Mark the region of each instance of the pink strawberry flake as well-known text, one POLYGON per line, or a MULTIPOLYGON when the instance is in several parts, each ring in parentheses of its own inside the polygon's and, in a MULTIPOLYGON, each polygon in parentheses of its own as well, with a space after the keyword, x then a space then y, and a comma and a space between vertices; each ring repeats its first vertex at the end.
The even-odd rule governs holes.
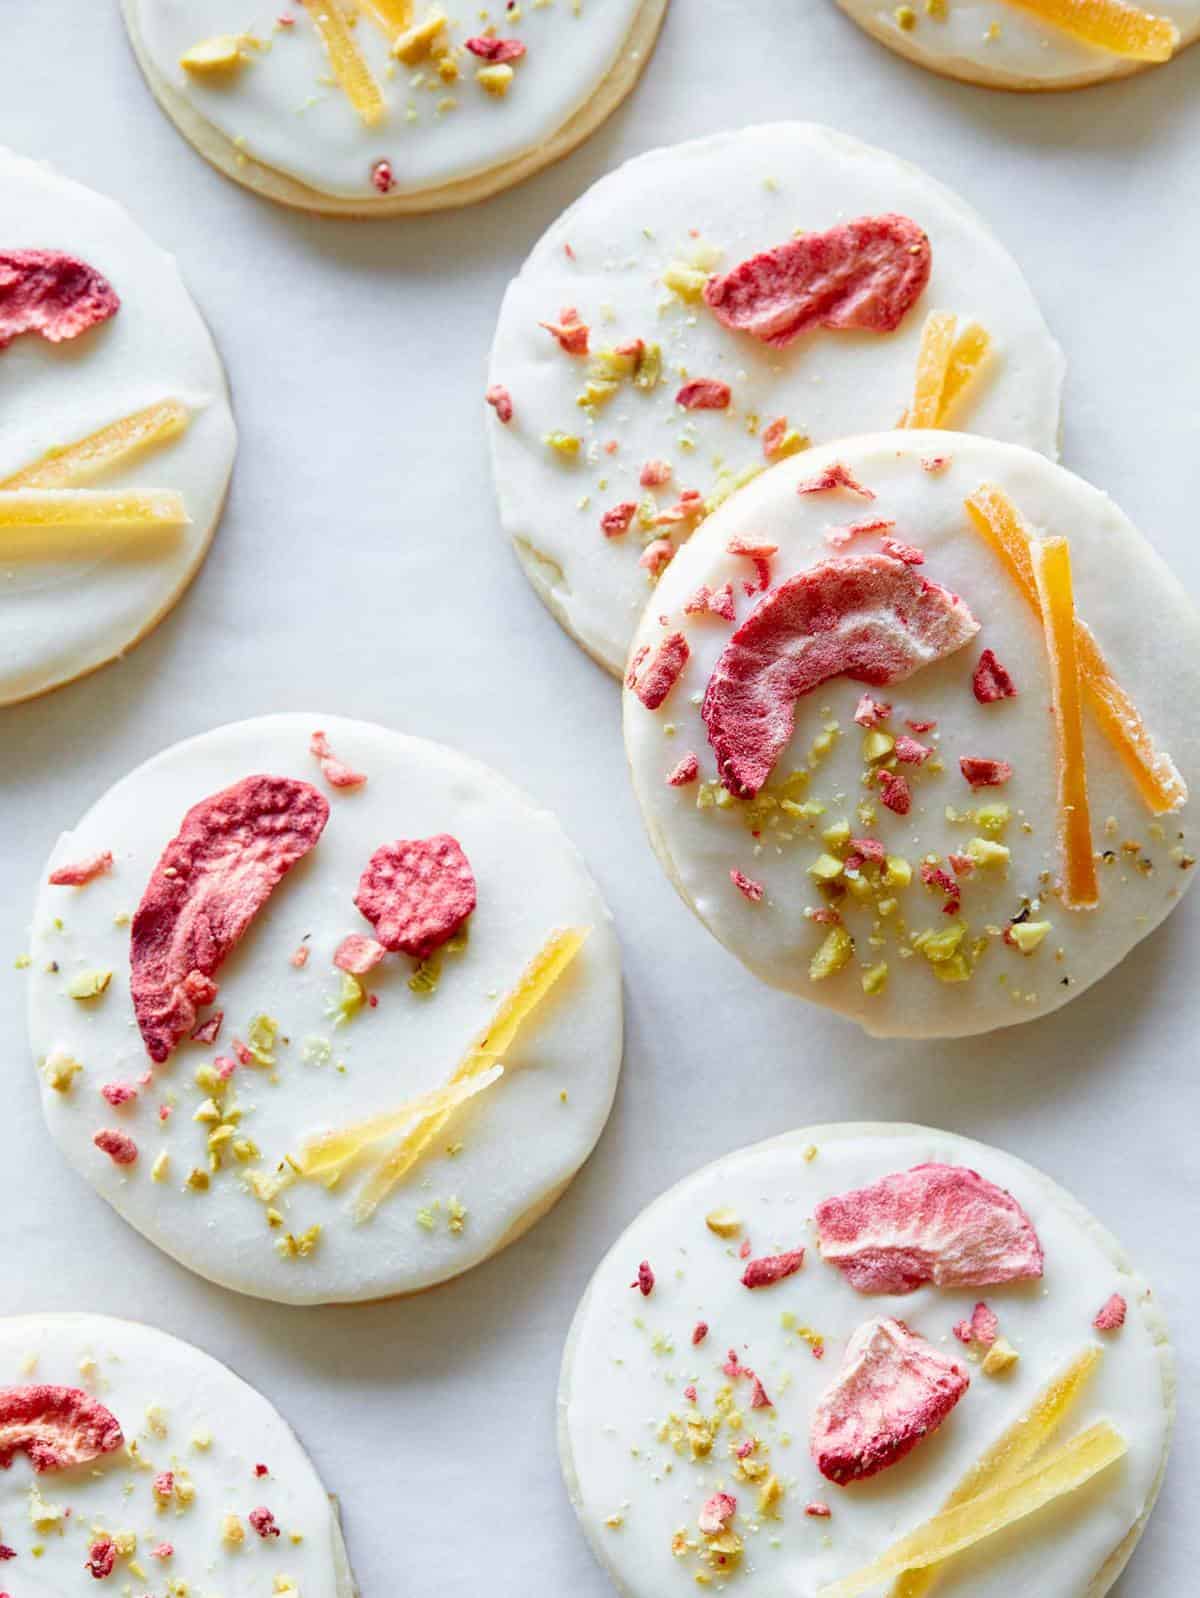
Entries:
POLYGON ((718 660, 707 687, 701 711, 717 761, 721 782, 737 798, 754 798, 794 734, 796 701, 836 676, 846 675, 875 687, 900 680, 962 647, 979 628, 961 599, 885 555, 831 558, 788 579, 761 601, 733 635, 718 660))
POLYGON ((881 801, 886 808, 899 815, 906 815, 910 812, 912 801, 911 790, 907 780, 903 775, 885 770, 880 770, 878 777, 881 801))
POLYGON ((690 656, 690 648, 683 634, 677 632, 667 637, 652 654, 640 651, 631 664, 626 683, 648 710, 655 711, 661 707, 679 679, 690 656))
POLYGON ((690 1403, 695 1404, 698 1397, 697 1390, 694 1384, 689 1384, 683 1388, 683 1395, 690 1403))
POLYGON ((573 356, 583 356, 589 352, 589 326, 580 320, 577 310, 572 307, 561 309, 558 322, 541 322, 537 324, 549 332, 564 352, 573 356))
POLYGON ((707 1535, 714 1535, 721 1532, 736 1514, 737 1506, 736 1499, 730 1494, 723 1492, 717 1492, 706 1501, 698 1516, 698 1525, 701 1532, 707 1535))
POLYGON ((216 998, 216 985, 210 980, 287 872, 315 846, 329 817, 329 803, 309 784, 285 778, 252 775, 194 805, 158 861, 131 925, 131 992, 136 1019, 150 1059, 161 1064, 195 1025, 197 1006, 216 998))
POLYGON ((150 1549, 151 1556, 162 1561, 172 1558, 175 1552, 174 1547, 170 1542, 163 1542, 150 1549))
POLYGON ((506 425, 512 421, 514 413, 513 401, 510 392, 505 386, 498 384, 490 385, 485 394, 485 402, 493 408, 499 421, 506 425))
POLYGON ((802 1267, 805 1255, 804 1247, 772 1256, 764 1256, 750 1261, 741 1278, 742 1285, 750 1290, 772 1285, 798 1272, 802 1267))
POLYGON ((753 1410, 775 1407, 773 1402, 768 1395, 760 1378, 752 1373, 746 1373, 752 1375, 752 1389, 749 1407, 753 1410))
POLYGON ((82 886, 111 871, 114 863, 112 851, 105 851, 85 859, 58 867, 50 873, 47 880, 50 885, 82 886))
POLYGON ((697 379, 687 383, 680 388, 675 397, 675 403, 687 410, 724 410, 730 405, 732 396, 730 386, 721 380, 697 379))
POLYGON ((663 486, 670 481, 672 474, 672 466, 667 462, 660 459, 652 459, 642 466, 639 476, 640 486, 650 488, 663 486))
POLYGON ((788 432, 788 424, 786 416, 780 416, 772 421, 763 432, 761 441, 764 457, 769 461, 773 461, 779 453, 788 432))
POLYGON ((696 1324, 691 1335, 691 1341, 693 1346, 698 1346, 703 1343, 708 1334, 709 1328, 707 1323, 701 1321, 696 1324))
POLYGON ((1043 1276, 1043 1252, 1030 1218, 1011 1195, 968 1168, 930 1162, 886 1177, 871 1186, 822 1200, 815 1213, 821 1258, 842 1271, 852 1287, 863 1293, 908 1293, 929 1281, 940 1287, 992 1285, 1043 1276))
POLYGON ((703 496, 696 490, 683 490, 677 503, 660 511, 653 518, 653 526, 675 526, 694 521, 703 514, 703 496))
POLYGON ((730 879, 747 900, 756 904, 762 902, 765 890, 762 884, 750 878, 738 869, 732 868, 729 873, 730 879))
POLYGON ((85 1568, 94 1579, 104 1579, 112 1575, 116 1562, 116 1546, 109 1536, 100 1536, 93 1540, 88 1549, 88 1557, 85 1568))
POLYGON ((812 1501, 806 1505, 804 1513, 808 1516, 814 1518, 831 1518, 831 1510, 828 1504, 821 1501, 812 1501))
POLYGON ((1008 761, 965 756, 960 758, 960 768, 963 776, 972 788, 1004 785, 1011 777, 1013 768, 1008 761))
POLYGON ((734 1451, 737 1458, 741 1460, 751 1456, 756 1451, 757 1443, 757 1439, 746 1439, 739 1443, 734 1451))
POLYGON ((973 1340, 973 1333, 970 1321, 965 1319, 955 1323, 952 1329, 953 1334, 963 1345, 970 1345, 973 1340))
POLYGON ((743 1367, 740 1362, 736 1349, 729 1349, 726 1360, 722 1366, 723 1373, 733 1381, 743 1376, 749 1377, 753 1374, 748 1367, 743 1367))
POLYGON ((638 508, 636 502, 622 502, 610 508, 602 514, 600 522, 601 530, 606 538, 616 538, 628 532, 638 508))
POLYGON ((751 1242, 749 1237, 745 1237, 739 1247, 738 1253, 740 1259, 745 1260, 749 1258, 751 1253, 751 1242))
POLYGON ((1092 1322, 1094 1329, 1103 1332, 1110 1332, 1120 1329, 1124 1324, 1127 1314, 1127 1303, 1124 1297, 1117 1293, 1113 1293, 1097 1313, 1092 1322))
POLYGON ((0 1543, 0 1562, 11 1560, 17 1557, 15 1550, 8 1545, 0 1543))
POLYGON ((715 591, 702 584, 684 605, 685 614, 694 615, 711 614, 730 622, 735 621, 735 612, 732 585, 727 583, 721 588, 715 591))
POLYGON ((273 1514, 267 1507, 258 1507, 251 1510, 247 1517, 249 1524, 262 1540, 280 1537, 280 1530, 273 1514))
POLYGON ((645 549, 639 558, 639 566, 647 570, 652 576, 657 577, 673 558, 676 552, 675 547, 668 538, 661 538, 651 542, 645 549))
POLYGON ((920 743, 906 735, 901 735, 896 738, 893 753, 899 762, 906 764, 922 765, 934 753, 931 747, 920 743))
MULTIPOLYGON (((754 565, 757 579, 757 590, 765 592, 770 585, 770 560, 778 551, 778 545, 770 543, 757 542, 735 537, 729 541, 726 547, 729 554, 750 559, 754 565)), ((755 587, 747 584, 747 592, 751 594, 756 591, 755 587)))
POLYGON ((394 176, 391 164, 387 159, 380 159, 373 167, 371 173, 371 181, 376 190, 382 194, 387 194, 394 187, 394 176))
POLYGON ((981 1300, 975 1305, 970 1322, 972 1341, 988 1348, 993 1345, 997 1337, 999 1322, 997 1315, 981 1300))
POLYGON ((135 1102, 138 1096, 138 1089, 132 1084, 127 1082, 115 1081, 101 1086, 99 1091, 104 1099, 113 1107, 117 1107, 135 1102))
POLYGON ((90 1462, 123 1446, 124 1437, 117 1419, 104 1405, 80 1389, 43 1384, 0 1389, 0 1468, 9 1468, 18 1452, 27 1455, 35 1473, 54 1471, 90 1462))
POLYGON ((849 847, 851 852, 846 859, 855 858, 860 866, 865 863, 876 865, 884 865, 886 857, 885 847, 881 841, 869 838, 851 838, 849 847))
MULTIPOLYGON (((895 526, 895 521, 884 518, 869 518, 846 524, 827 527, 823 534, 825 541, 833 548, 843 548, 857 537, 885 532, 895 526)), ((891 541, 885 538, 883 543, 886 553, 886 545, 891 541)))
POLYGON ((468 860, 457 840, 446 833, 425 839, 401 840, 380 846, 371 857, 359 881, 354 904, 375 929, 378 940, 385 949, 425 959, 457 933, 475 909, 477 898, 475 877, 468 860))
POLYGON ((493 63, 509 63, 523 58, 528 48, 522 41, 513 38, 505 39, 489 36, 475 36, 464 40, 465 48, 477 57, 493 63))
POLYGON ((936 455, 922 458, 920 463, 923 470, 931 474, 937 474, 947 469, 952 464, 952 457, 944 455, 936 455))
POLYGON ((909 218, 894 214, 856 218, 822 232, 805 234, 745 260, 726 274, 708 279, 703 298, 723 326, 745 332, 775 348, 783 348, 801 334, 820 328, 835 330, 858 329, 881 333, 894 332, 925 288, 932 270, 929 237, 909 218))
POLYGON ((169 1469, 155 1474, 151 1485, 154 1496, 161 1501, 165 1502, 170 1500, 174 1491, 175 1481, 175 1473, 169 1469))
POLYGON ((322 773, 331 786, 341 789, 359 787, 367 781, 367 776, 354 770, 334 756, 325 733, 318 729, 311 736, 310 751, 319 761, 322 773))
POLYGON ((387 952, 383 945, 375 940, 360 934, 349 934, 342 940, 333 956, 333 964, 339 969, 356 976, 364 975, 381 962, 387 952))
POLYGON ((226 1081, 232 1078, 238 1066, 238 1062, 234 1059, 227 1057, 217 1057, 213 1064, 218 1076, 221 1080, 226 1081))
POLYGON ((196 1026, 189 1035, 190 1040, 205 1045, 210 1045, 216 1041, 223 1023, 224 1015, 223 1011, 218 1010, 196 1026))
POLYGON ((296 969, 302 969, 307 966, 310 956, 310 950, 307 944, 300 944, 293 952, 289 958, 289 963, 296 969))
POLYGON ((953 877, 942 868, 925 862, 921 868, 921 880, 926 886, 942 892, 947 902, 942 906, 943 914, 957 914, 961 906, 961 894, 959 886, 953 877))
POLYGON ((999 662, 991 649, 984 649, 973 675, 973 693, 978 702, 985 704, 1016 696, 1017 690, 1007 669, 999 662))
POLYGON ((138 1148, 134 1140, 126 1134, 116 1129, 101 1129, 94 1134, 92 1143, 118 1166, 129 1166, 138 1160, 138 1148))
POLYGON ((970 1380, 966 1367, 956 1358, 943 1354, 899 1320, 881 1317, 867 1321, 849 1338, 839 1376, 816 1405, 810 1432, 810 1452, 822 1475, 841 1486, 870 1477, 895 1463, 944 1422, 966 1391, 970 1380))
POLYGON ((968 877, 973 874, 975 867, 975 861, 969 856, 958 853, 952 852, 948 855, 948 861, 956 876, 961 878, 968 877))
POLYGON ((121 303, 106 278, 82 260, 58 251, 36 249, 11 251, 0 249, 0 352, 19 335, 33 332, 53 344, 73 339, 115 315, 121 303))
POLYGON ((653 1290, 655 1283, 655 1275, 647 1260, 643 1260, 639 1265, 636 1278, 630 1285, 641 1293, 643 1297, 648 1297, 653 1290))
POLYGON ((815 476, 804 481, 797 485, 797 493, 803 496, 844 490, 869 501, 876 498, 875 493, 860 484, 849 469, 842 462, 835 462, 815 476))
POLYGON ((922 565, 925 560, 924 552, 918 547, 891 537, 884 537, 881 541, 881 548, 883 552, 909 565, 922 565))
POLYGON ((674 787, 685 787, 697 779, 699 771, 699 763, 698 756, 690 750, 678 763, 668 775, 666 779, 667 785, 674 787))
POLYGON ((866 728, 877 727, 889 718, 892 712, 892 704, 876 700, 870 695, 864 693, 859 700, 854 713, 854 721, 859 725, 866 728))
POLYGON ((266 1464, 261 1462, 254 1464, 253 1473, 255 1477, 260 1479, 269 1475, 269 1469, 266 1464))
POLYGON ((912 733, 920 735, 935 730, 938 724, 936 720, 926 719, 907 719, 905 723, 912 733))

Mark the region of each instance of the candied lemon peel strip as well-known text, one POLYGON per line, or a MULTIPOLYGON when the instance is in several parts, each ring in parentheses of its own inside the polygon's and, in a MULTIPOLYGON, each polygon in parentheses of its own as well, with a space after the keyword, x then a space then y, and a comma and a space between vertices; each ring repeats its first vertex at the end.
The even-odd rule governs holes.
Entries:
POLYGON ((167 399, 130 414, 72 443, 52 448, 37 460, 0 480, 0 491, 73 486, 126 461, 132 456, 174 440, 187 429, 191 418, 187 407, 176 399, 167 399))
MULTIPOLYGON (((1102 1358, 1103 1350, 1094 1342, 1083 1349, 1039 1394, 1027 1412, 969 1469, 943 1506, 944 1510, 954 1509, 985 1492, 1005 1487, 1015 1481, 1058 1431, 1102 1358)), ((905 1571, 892 1587, 889 1598, 926 1598, 942 1573, 938 1565, 928 1565, 921 1569, 905 1571)))
POLYGON ((1179 43, 1180 33, 1174 22, 1121 0, 1009 0, 1012 4, 1094 46, 1127 59, 1155 62, 1169 61, 1179 43))
POLYGON ((62 488, 53 490, 20 489, 0 494, 0 530, 33 530, 40 531, 106 529, 134 531, 174 528, 190 523, 183 500, 177 492, 163 490, 138 492, 62 488))
POLYGON ((305 10, 312 17, 336 80, 365 126, 375 127, 385 119, 386 109, 381 89, 358 47, 346 18, 336 0, 300 0, 305 10))
MULTIPOLYGON (((520 1030, 575 959, 590 932, 590 928, 569 928, 553 933, 522 974, 518 982, 501 1003, 490 1023, 479 1033, 450 1080, 450 1087, 480 1075, 502 1059, 520 1030)), ((453 1114, 452 1109, 426 1115, 399 1141, 368 1180, 355 1207, 355 1220, 365 1222, 429 1149, 453 1114)))
MULTIPOLYGON (((1076 617, 1076 647, 1081 675, 1088 688, 1092 709, 1106 737, 1124 761, 1144 802, 1155 815, 1179 809, 1188 799, 1188 788, 1167 754, 1157 750, 1135 704, 1113 676, 1090 628, 1076 617)), ((1042 610, 1029 551, 1034 538, 1016 508, 999 488, 984 484, 966 501, 966 510, 975 529, 996 552, 1038 616, 1042 610)))
POLYGON ((871 1564, 819 1590, 818 1598, 856 1598, 893 1574, 908 1569, 921 1569, 941 1562, 1025 1518, 1086 1483, 1125 1454, 1129 1445, 1108 1421, 1100 1421, 1006 1483, 941 1512, 904 1537, 871 1564))
POLYGON ((387 37, 389 42, 393 42, 412 24, 413 8, 412 0, 360 0, 361 6, 387 37))
POLYGON ((1099 903, 1099 887, 1092 841, 1083 728, 1083 705, 1076 636, 1076 617, 1069 547, 1066 539, 1052 536, 1031 545, 1033 570, 1039 596, 1050 674, 1056 745, 1058 828, 1063 867, 1062 902, 1069 908, 1093 908, 1099 903))

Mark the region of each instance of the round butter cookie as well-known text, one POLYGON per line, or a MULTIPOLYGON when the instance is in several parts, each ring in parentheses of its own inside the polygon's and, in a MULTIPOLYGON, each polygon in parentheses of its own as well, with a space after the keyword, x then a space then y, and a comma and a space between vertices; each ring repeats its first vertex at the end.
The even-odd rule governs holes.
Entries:
POLYGON ((619 951, 609 915, 589 874, 556 821, 490 770, 448 749, 362 722, 289 713, 225 727, 169 749, 116 785, 54 849, 37 899, 30 948, 30 1029, 48 1124, 67 1159, 135 1228, 183 1264, 228 1288, 284 1303, 354 1302, 416 1292, 457 1275, 511 1242, 551 1206, 589 1154, 607 1119, 619 1071, 622 1035, 619 951))
POLYGON ((1114 1239, 1070 1196, 1020 1159, 952 1134, 911 1125, 840 1124, 803 1129, 730 1155, 673 1187, 633 1222, 594 1274, 568 1337, 559 1393, 559 1447, 568 1489, 591 1546, 625 1598, 664 1598, 702 1586, 746 1594, 854 1598, 860 1593, 995 1598, 1026 1590, 1045 1598, 1102 1598, 1122 1571, 1151 1513, 1165 1466, 1174 1414, 1174 1366, 1165 1328, 1148 1288, 1114 1239))
POLYGON ((914 430, 843 441, 787 460, 737 494, 708 519, 664 574, 639 626, 625 691, 625 732, 633 779, 653 845, 680 894, 712 932, 761 979, 845 1014, 879 1036, 960 1036, 1012 1024, 1055 1010, 1105 975, 1173 909, 1190 883, 1196 853, 1189 792, 1200 780, 1200 624, 1193 606, 1154 551, 1106 496, 1034 452, 968 435, 914 430))
POLYGON ((594 132, 631 91, 653 49, 668 0, 569 0, 493 7, 453 15, 434 0, 362 0, 335 8, 326 0, 258 0, 239 6, 224 0, 122 0, 126 23, 137 59, 159 104, 188 141, 221 172, 267 198, 310 212, 355 216, 407 214, 469 204, 514 185, 566 154, 594 132))
POLYGON ((219 1591, 228 1598, 255 1598, 271 1592, 297 1598, 356 1598, 335 1507, 294 1433, 267 1400, 206 1353, 146 1325, 90 1314, 32 1314, 0 1319, 0 1509, 5 1584, 13 1593, 70 1598, 96 1592, 98 1580, 123 1593, 219 1591))
POLYGON ((172 257, 155 245, 118 204, 29 160, 0 149, 0 389, 6 397, 0 429, 0 704, 14 703, 64 684, 127 652, 171 609, 201 564, 219 519, 235 453, 236 435, 221 361, 172 257))

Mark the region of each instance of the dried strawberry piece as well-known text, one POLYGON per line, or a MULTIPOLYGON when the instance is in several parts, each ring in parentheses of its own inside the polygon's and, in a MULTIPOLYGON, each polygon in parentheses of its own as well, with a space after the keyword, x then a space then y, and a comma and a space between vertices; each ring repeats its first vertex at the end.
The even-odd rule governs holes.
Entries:
POLYGON ((197 1003, 210 1002, 218 990, 210 980, 287 872, 315 846, 329 817, 329 804, 313 786, 293 779, 258 775, 246 778, 194 805, 158 861, 131 925, 131 992, 138 1025, 150 1059, 162 1063, 196 1023, 197 1003))
POLYGON ((644 487, 657 487, 665 485, 670 479, 672 475, 672 469, 669 463, 663 460, 653 459, 645 463, 641 469, 639 476, 639 484, 644 487))
POLYGON ((0 352, 19 335, 33 331, 53 344, 70 340, 114 316, 121 302, 110 284, 94 268, 74 256, 51 250, 0 251, 0 352))
POLYGON ((951 867, 957 877, 966 877, 971 875, 975 868, 975 862, 970 856, 954 852, 951 852, 947 857, 951 867))
POLYGON ((699 762, 698 757, 693 751, 689 751, 678 763, 669 774, 666 779, 667 786, 680 787, 686 786, 696 780, 699 770, 699 762))
POLYGON ((513 401, 509 390, 501 384, 490 385, 486 391, 485 396, 486 403, 495 410, 498 420, 506 425, 512 420, 514 413, 513 401))
POLYGON ((927 886, 941 891, 946 897, 946 902, 942 907, 943 913, 957 914, 961 906, 961 894, 958 882, 940 867, 927 863, 921 866, 921 880, 927 886))
POLYGON ((772 1256, 764 1256, 750 1261, 741 1278, 742 1285, 751 1290, 774 1284, 798 1272, 802 1267, 806 1249, 800 1248, 772 1256))
POLYGON ((867 728, 877 727, 890 717, 893 705, 876 700, 870 694, 863 694, 858 701, 853 718, 858 725, 867 728))
MULTIPOLYGON (((778 545, 761 541, 753 541, 735 536, 726 546, 729 554, 750 559, 754 565, 757 578, 757 590, 765 592, 770 585, 770 560, 778 551, 778 545)), ((756 591, 755 585, 746 584, 747 593, 751 594, 756 591)))
POLYGON ((902 734, 896 738, 893 751, 895 757, 900 763, 921 765, 930 758, 933 752, 931 747, 920 743, 911 737, 902 734))
MULTIPOLYGON (((885 532, 896 525, 894 520, 886 518, 867 518, 847 524, 825 528, 823 537, 832 548, 843 548, 856 537, 885 532)), ((886 545, 891 541, 885 538, 883 542, 887 553, 886 545)), ((808 489, 804 492, 814 492, 808 489)))
POLYGON ((361 877, 354 904, 374 927, 380 943, 387 949, 425 959, 455 934, 475 909, 477 899, 476 880, 468 860, 456 839, 446 833, 420 840, 399 840, 376 849, 361 877))
POLYGON ((526 54, 527 46, 520 40, 513 38, 505 39, 488 36, 474 36, 463 41, 466 49, 478 57, 487 61, 497 63, 507 63, 521 59, 526 54))
POLYGON ((838 1378, 817 1403, 810 1431, 810 1452, 822 1475, 839 1485, 864 1480, 897 1462, 944 1421, 965 1393, 971 1378, 960 1360, 939 1351, 899 1320, 881 1317, 864 1322, 849 1339, 838 1378))
POLYGON ((906 719, 905 725, 915 734, 924 734, 935 729, 939 723, 933 719, 906 719))
POLYGON ((114 1108, 137 1101, 138 1093, 136 1086, 127 1082, 114 1081, 110 1083, 103 1084, 100 1089, 101 1096, 114 1108))
POLYGON ((17 1453, 25 1452, 37 1474, 87 1463, 121 1447, 125 1440, 118 1420, 104 1405, 81 1389, 45 1384, 0 1389, 0 1468, 9 1469, 17 1453))
POLYGON ((137 1144, 130 1136, 116 1129, 101 1129, 93 1135, 93 1144, 111 1159, 114 1164, 121 1166, 131 1165, 137 1161, 138 1155, 137 1144))
POLYGON ((922 458, 920 463, 923 470, 931 474, 937 474, 947 469, 952 462, 952 457, 939 455, 922 458))
POLYGON ((990 1347, 996 1340, 999 1323, 997 1315, 991 1310, 987 1304, 981 1301, 975 1305, 970 1322, 972 1340, 980 1345, 990 1347))
POLYGON ((602 513, 600 525, 605 538, 613 538, 626 534, 638 509, 636 502, 623 502, 602 513))
POLYGON ((112 1539, 106 1535, 98 1537, 90 1544, 85 1569, 96 1579, 104 1579, 112 1575, 116 1562, 116 1546, 112 1539))
POLYGON ((1013 1196, 968 1168, 930 1162, 886 1177, 873 1185, 822 1200, 815 1213, 821 1257, 843 1272, 852 1287, 863 1293, 907 1293, 927 1282, 943 1287, 987 1285, 1042 1277, 1044 1256, 1032 1222, 1013 1196))
POLYGON ((639 558, 639 566, 649 571, 652 576, 657 576, 673 558, 676 552, 675 547, 668 538, 659 538, 648 545, 639 558))
POLYGON ((216 1041, 223 1023, 224 1015, 223 1011, 218 1010, 194 1028, 190 1034, 190 1040, 205 1045, 210 1045, 216 1041))
POLYGON ((1017 692, 1010 674, 997 658, 991 649, 984 649, 973 675, 973 692, 979 703, 991 703, 1004 698, 1015 697, 1017 692))
POLYGON ((737 1502, 733 1496, 724 1492, 716 1492, 706 1502, 698 1515, 698 1526, 701 1532, 707 1535, 714 1535, 722 1531, 736 1514, 737 1502))
POLYGON ((925 557, 923 550, 916 546, 885 535, 881 542, 881 548, 883 552, 910 565, 920 565, 924 563, 925 557))
POLYGON ((111 851, 105 851, 85 859, 59 867, 50 873, 47 880, 50 885, 59 885, 82 886, 111 871, 113 864, 113 856, 111 851))
POLYGON ((310 751, 319 761, 323 775, 332 787, 341 789, 359 787, 367 781, 366 775, 351 768, 334 755, 324 731, 317 729, 310 737, 310 751))
POLYGON ((835 330, 860 329, 883 333, 894 331, 926 287, 932 266, 929 238, 911 219, 893 213, 840 223, 824 232, 804 234, 744 261, 728 273, 707 280, 704 299, 723 326, 744 332, 776 348, 783 348, 802 333, 821 327, 835 330))
POLYGON ((797 493, 802 496, 832 492, 843 490, 869 501, 876 498, 875 493, 860 484, 851 471, 842 462, 835 462, 818 474, 797 484, 797 493))
POLYGON ((805 1515, 814 1518, 831 1518, 831 1509, 827 1504, 821 1501, 812 1501, 805 1506, 805 1515))
POLYGON ((652 655, 646 650, 640 651, 631 664, 626 682, 648 710, 654 711, 661 707, 678 680, 690 656, 689 644, 681 633, 674 633, 664 640, 652 655))
POLYGON ((278 1538, 280 1534, 280 1529, 277 1524, 273 1513, 267 1507, 257 1507, 250 1511, 247 1518, 253 1530, 263 1539, 278 1538))
POLYGON ((655 1283, 655 1275, 648 1261, 643 1260, 638 1266, 637 1275, 630 1286, 639 1290, 643 1297, 647 1297, 652 1293, 655 1283))
POLYGON ((752 798, 759 792, 794 732, 796 701, 832 678, 843 675, 876 686, 897 681, 961 648, 978 630, 978 625, 961 599, 887 556, 873 554, 829 559, 790 578, 763 599, 735 633, 716 663, 701 708, 723 784, 737 798, 752 798))
POLYGON ((684 612, 689 615, 712 614, 731 622, 735 621, 735 612, 732 586, 727 583, 717 590, 713 590, 703 583, 684 605, 684 612))
POLYGON ((361 934, 349 934, 342 940, 333 956, 333 964, 339 969, 356 976, 364 975, 381 962, 387 952, 382 944, 361 934))
POLYGON ((386 194, 394 187, 394 178, 393 169, 390 162, 385 159, 380 159, 373 167, 371 173, 371 182, 378 192, 386 194))
POLYGON ((732 396, 730 386, 721 380, 705 379, 695 379, 682 386, 675 396, 675 403, 687 410, 724 410, 730 405, 732 396))
POLYGON ((881 865, 885 864, 886 854, 885 847, 881 841, 869 838, 851 838, 849 847, 851 852, 846 859, 856 858, 860 865, 866 863, 881 865))
POLYGON ((589 326, 580 320, 577 310, 571 306, 560 311, 559 322, 540 322, 539 326, 550 332, 565 353, 575 356, 583 356, 589 352, 589 326))
POLYGON ((1127 1303, 1124 1297, 1117 1293, 1113 1293, 1097 1313, 1093 1320, 1093 1327, 1102 1332, 1116 1331, 1123 1326, 1127 1313, 1127 1303))
POLYGON ((698 490, 684 490, 676 504, 658 512, 653 519, 653 526, 673 526, 693 521, 703 513, 703 499, 698 490))
POLYGON ((963 776, 972 788, 1004 785, 1011 777, 1013 768, 1008 761, 965 756, 960 758, 960 768, 963 776))
POLYGON ((691 1340, 693 1346, 698 1346, 704 1341, 708 1334, 709 1328, 707 1323, 703 1322, 698 1322, 693 1330, 691 1340))
POLYGON ((730 879, 747 900, 753 903, 760 903, 763 899, 765 890, 762 884, 750 878, 738 869, 730 869, 730 879))
POLYGON ((774 1407, 773 1402, 768 1395, 760 1378, 750 1372, 752 1379, 752 1387, 750 1403, 750 1409, 754 1410, 774 1407))
POLYGON ((912 801, 911 790, 907 780, 903 775, 882 769, 878 777, 881 801, 886 808, 899 815, 906 815, 910 812, 912 801))

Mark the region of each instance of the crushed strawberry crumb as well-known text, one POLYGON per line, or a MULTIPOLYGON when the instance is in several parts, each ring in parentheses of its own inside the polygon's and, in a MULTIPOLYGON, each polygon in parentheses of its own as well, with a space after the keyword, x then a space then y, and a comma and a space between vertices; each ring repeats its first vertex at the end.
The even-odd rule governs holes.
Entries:
POLYGON ((972 788, 1004 785, 1010 778, 1013 768, 1008 761, 964 756, 960 758, 960 769, 963 776, 972 788))
POLYGON ((82 886, 111 871, 113 866, 113 856, 111 851, 104 851, 88 858, 58 867, 50 873, 47 880, 50 885, 82 886))
POLYGON ((1015 696, 1017 691, 1010 674, 997 658, 991 649, 984 649, 973 675, 973 692, 977 701, 984 704, 1015 696))
POLYGON ((486 403, 494 409, 498 419, 501 423, 506 425, 512 420, 514 413, 513 401, 509 390, 501 384, 494 384, 487 389, 485 395, 486 403))
POLYGON ((730 386, 721 380, 707 379, 695 379, 682 386, 675 396, 675 403, 687 410, 723 410, 729 407, 732 397, 730 386))

